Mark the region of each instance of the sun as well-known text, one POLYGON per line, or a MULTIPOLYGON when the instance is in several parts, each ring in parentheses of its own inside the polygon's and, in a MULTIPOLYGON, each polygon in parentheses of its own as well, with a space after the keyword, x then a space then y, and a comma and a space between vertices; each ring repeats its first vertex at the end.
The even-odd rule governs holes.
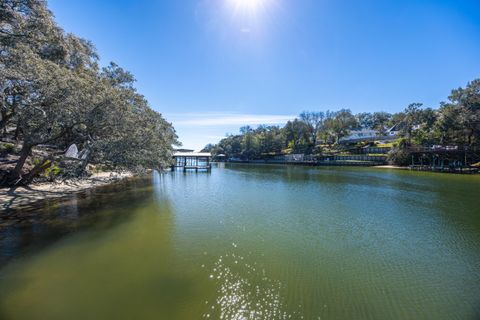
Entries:
POLYGON ((255 12, 265 6, 265 5, 268 0, 228 0, 235 8, 238 11, 244 11, 255 12))
POLYGON ((259 6, 262 1, 263 0, 230 0, 233 1, 236 6, 239 7, 243 7, 251 9, 255 9, 258 5, 259 6))
MULTIPOLYGON (((239 30, 243 34, 259 36, 264 33, 275 17, 277 12, 280 8, 280 4, 283 0, 220 0, 224 5, 224 9, 226 14, 225 17, 233 27, 239 30)), ((252 38, 250 35, 248 38, 252 38)))

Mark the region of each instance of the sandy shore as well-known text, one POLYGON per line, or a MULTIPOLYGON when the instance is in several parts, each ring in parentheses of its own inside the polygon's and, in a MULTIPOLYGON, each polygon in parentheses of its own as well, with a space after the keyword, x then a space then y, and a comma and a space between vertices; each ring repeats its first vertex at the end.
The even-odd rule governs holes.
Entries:
POLYGON ((378 166, 375 166, 375 168, 388 169, 395 169, 408 170, 409 168, 410 167, 406 167, 391 165, 382 165, 378 166))
POLYGON ((110 184, 133 176, 133 174, 129 172, 118 173, 116 172, 101 172, 84 179, 74 180, 68 180, 63 182, 49 183, 43 183, 33 184, 27 187, 21 187, 14 189, 4 188, 0 188, 0 212, 9 209, 17 209, 31 204, 41 200, 57 198, 68 196, 70 194, 77 192, 110 184))

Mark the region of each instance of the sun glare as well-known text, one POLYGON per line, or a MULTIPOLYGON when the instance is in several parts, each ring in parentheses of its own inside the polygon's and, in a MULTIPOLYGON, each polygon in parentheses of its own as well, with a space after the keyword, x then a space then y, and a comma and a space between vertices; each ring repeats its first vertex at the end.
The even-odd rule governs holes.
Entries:
POLYGON ((282 0, 220 0, 223 5, 225 12, 224 18, 234 29, 239 31, 242 35, 249 35, 248 38, 259 37, 266 34, 268 29, 271 25, 279 9, 282 0))
POLYGON ((269 0, 228 0, 235 8, 236 11, 242 11, 246 12, 255 13, 259 10, 264 8, 269 0))
POLYGON ((253 10, 257 8, 263 1, 261 0, 229 0, 233 2, 234 2, 235 6, 239 8, 243 7, 244 8, 253 10))

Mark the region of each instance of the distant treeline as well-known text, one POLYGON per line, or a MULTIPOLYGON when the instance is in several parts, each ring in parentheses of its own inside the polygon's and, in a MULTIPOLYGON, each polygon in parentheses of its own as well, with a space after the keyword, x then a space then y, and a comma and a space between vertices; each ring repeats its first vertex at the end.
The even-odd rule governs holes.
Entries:
POLYGON ((454 145, 471 147, 480 145, 480 79, 469 82, 466 87, 452 90, 447 102, 442 102, 438 109, 426 108, 420 103, 412 103, 402 112, 392 114, 385 112, 364 113, 354 114, 348 109, 337 111, 304 112, 296 119, 290 121, 283 127, 262 125, 255 129, 248 126, 242 127, 238 135, 229 135, 216 145, 208 144, 203 151, 211 151, 214 155, 223 154, 230 157, 245 159, 254 159, 276 154, 299 153, 321 155, 327 150, 338 147, 340 141, 354 130, 375 130, 379 136, 383 136, 391 129, 396 132, 397 140, 395 144, 396 152, 391 155, 394 162, 404 162, 406 154, 402 154, 401 149, 410 146, 454 145))
POLYGON ((4 185, 27 183, 36 176, 55 165, 59 158, 59 152, 74 144, 83 152, 82 167, 91 162, 108 164, 117 168, 158 168, 168 165, 171 160, 172 145, 177 144, 177 136, 172 126, 157 112, 151 109, 146 99, 135 90, 133 76, 114 63, 104 68, 99 67, 99 57, 92 43, 62 30, 56 23, 44 0, 1 0, 0 5, 0 132, 3 141, 16 141, 19 148, 14 167, 0 172, 0 183, 4 185), (31 151, 42 145, 53 146, 52 151, 35 156, 31 151))

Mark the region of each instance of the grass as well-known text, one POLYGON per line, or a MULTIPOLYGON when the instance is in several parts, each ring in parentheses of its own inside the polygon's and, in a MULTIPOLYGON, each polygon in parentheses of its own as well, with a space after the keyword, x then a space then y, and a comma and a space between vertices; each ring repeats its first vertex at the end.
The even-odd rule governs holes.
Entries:
POLYGON ((374 147, 383 148, 393 148, 394 146, 394 142, 385 143, 381 143, 378 141, 375 142, 376 146, 374 147))
POLYGON ((10 153, 14 151, 15 147, 15 145, 10 143, 0 143, 0 152, 5 152, 10 153))
POLYGON ((381 153, 369 153, 371 154, 367 154, 367 156, 387 156, 387 154, 381 153))

